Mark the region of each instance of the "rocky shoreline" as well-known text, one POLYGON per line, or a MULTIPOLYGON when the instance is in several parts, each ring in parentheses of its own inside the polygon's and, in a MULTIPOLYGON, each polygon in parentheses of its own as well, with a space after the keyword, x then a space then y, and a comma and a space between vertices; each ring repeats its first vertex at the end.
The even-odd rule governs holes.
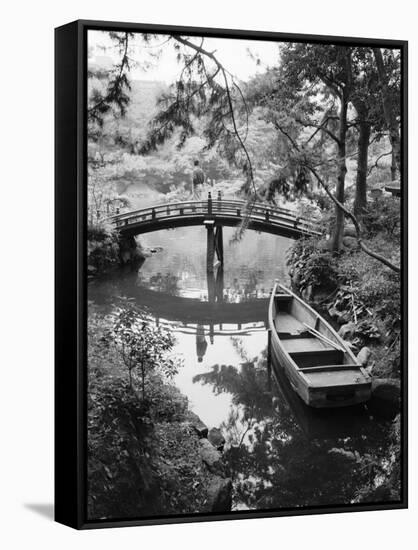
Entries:
POLYGON ((162 251, 162 247, 152 247, 154 248, 143 247, 134 236, 123 237, 119 236, 115 231, 110 231, 102 227, 90 227, 88 231, 88 247, 87 274, 89 279, 93 279, 121 269, 128 268, 135 270, 139 269, 146 259, 154 254, 162 251))
POLYGON ((203 512, 227 512, 231 511, 232 503, 232 479, 226 476, 225 465, 222 458, 222 453, 225 442, 221 432, 218 428, 208 428, 195 413, 189 411, 188 416, 188 421, 190 425, 199 439, 200 455, 202 461, 210 475, 206 489, 208 498, 206 508, 203 512))

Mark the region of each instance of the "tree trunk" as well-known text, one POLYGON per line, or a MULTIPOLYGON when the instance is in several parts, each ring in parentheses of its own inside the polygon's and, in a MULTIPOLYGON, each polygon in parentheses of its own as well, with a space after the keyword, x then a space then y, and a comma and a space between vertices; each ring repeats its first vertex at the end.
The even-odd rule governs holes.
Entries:
POLYGON ((393 151, 392 150, 391 161, 391 180, 394 181, 396 180, 397 176, 397 167, 395 155, 393 151))
MULTIPOLYGON (((338 165, 339 165, 336 190, 335 196, 339 202, 343 204, 345 199, 345 179, 347 170, 346 165, 346 143, 347 121, 347 106, 348 108, 347 94, 343 91, 341 98, 341 107, 339 117, 338 165)), ((344 229, 344 213, 336 204, 335 209, 335 226, 332 238, 331 245, 332 250, 337 251, 341 249, 344 229)))
POLYGON ((370 125, 366 120, 360 120, 359 126, 358 149, 358 156, 356 180, 356 191, 354 203, 354 214, 360 221, 367 204, 367 180, 368 158, 368 151, 370 135, 371 130, 370 125))
POLYGON ((400 137, 398 125, 392 106, 388 81, 388 76, 384 64, 383 56, 380 48, 373 48, 373 51, 376 63, 382 98, 384 115, 389 134, 393 152, 397 169, 400 173, 401 161, 400 157, 401 153, 400 137))

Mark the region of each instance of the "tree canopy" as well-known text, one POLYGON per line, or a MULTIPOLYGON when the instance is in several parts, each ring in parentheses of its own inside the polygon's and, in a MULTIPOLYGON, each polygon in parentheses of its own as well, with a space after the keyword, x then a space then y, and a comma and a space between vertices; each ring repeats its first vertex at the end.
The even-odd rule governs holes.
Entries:
MULTIPOLYGON (((93 66, 89 73, 89 137, 93 142, 104 141, 111 133, 114 144, 138 156, 149 157, 169 146, 173 156, 184 151, 192 139, 200 139, 199 156, 214 151, 226 170, 233 170, 241 179, 240 189, 251 202, 257 199, 274 201, 278 194, 288 199, 310 194, 318 185, 334 204, 335 212, 330 229, 332 250, 338 251, 342 245, 345 217, 349 218, 356 228, 360 245, 369 254, 361 237, 362 217, 367 207, 369 179, 373 169, 378 170, 385 158, 391 156, 390 174, 385 178, 396 179, 400 166, 400 52, 395 50, 327 44, 289 43, 278 44, 276 64, 246 82, 240 82, 219 60, 218 53, 207 48, 204 38, 168 34, 161 47, 161 36, 141 33, 140 38, 144 47, 155 45, 157 49, 148 60, 140 60, 145 69, 150 62, 158 63, 158 54, 165 48, 173 48, 179 67, 179 75, 172 84, 161 87, 156 104, 148 109, 149 117, 134 121, 127 129, 121 122, 126 117, 132 95, 131 69, 135 63, 130 48, 133 33, 109 33, 109 38, 119 53, 119 60, 108 70, 93 66), (355 190, 352 204, 346 204, 347 177, 355 190), (369 148, 374 144, 372 160, 369 148)), ((386 261, 388 267, 397 268, 386 261)))

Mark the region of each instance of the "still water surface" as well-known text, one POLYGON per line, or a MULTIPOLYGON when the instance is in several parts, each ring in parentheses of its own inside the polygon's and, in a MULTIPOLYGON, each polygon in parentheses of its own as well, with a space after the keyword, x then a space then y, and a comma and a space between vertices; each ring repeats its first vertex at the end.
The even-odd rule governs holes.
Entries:
MULTIPOLYGON (((275 279, 288 283, 285 253, 291 243, 290 239, 247 231, 240 242, 232 243, 233 229, 224 228, 224 271, 208 279, 206 269, 206 228, 198 227, 160 231, 141 236, 141 245, 152 252, 137 273, 118 273, 89 285, 89 300, 107 309, 118 296, 127 297, 146 307, 157 322, 170 326, 175 333, 177 341, 175 351, 183 358, 184 364, 173 382, 189 400, 190 408, 210 427, 220 428, 225 438, 224 459, 234 484, 234 510, 261 509, 329 504, 346 504, 355 500, 357 491, 366 479, 364 461, 383 460, 388 448, 388 426, 372 419, 363 407, 333 411, 315 411, 306 407, 290 387, 280 369, 273 381, 267 377, 267 311, 268 295, 275 279)), ((373 480, 373 469, 371 465, 369 478, 373 480)))

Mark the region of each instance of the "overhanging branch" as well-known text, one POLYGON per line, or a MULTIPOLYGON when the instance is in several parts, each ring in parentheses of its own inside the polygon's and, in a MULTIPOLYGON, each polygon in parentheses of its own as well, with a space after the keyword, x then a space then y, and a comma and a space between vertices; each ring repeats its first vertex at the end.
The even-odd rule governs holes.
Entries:
MULTIPOLYGON (((294 119, 300 124, 305 127, 309 127, 316 128, 318 132, 319 131, 323 131, 325 133, 339 145, 340 145, 340 139, 332 132, 325 126, 330 118, 329 116, 325 121, 320 124, 316 124, 312 122, 307 122, 302 120, 298 118, 294 119)), ((313 138, 316 133, 315 131, 314 133, 308 140, 308 142, 313 138)))
POLYGON ((363 242, 360 225, 356 217, 332 194, 327 185, 320 176, 315 169, 308 164, 306 164, 307 169, 311 172, 336 206, 341 209, 348 218, 352 221, 355 228, 358 242, 362 250, 367 254, 385 265, 394 271, 400 274, 400 267, 391 262, 383 256, 373 251, 363 242))
POLYGON ((240 134, 237 125, 231 94, 228 80, 227 71, 214 54, 214 52, 210 52, 202 47, 197 45, 182 37, 177 35, 173 35, 173 39, 201 54, 207 57, 213 61, 221 73, 223 77, 228 104, 234 133, 245 156, 247 163, 247 169, 246 171, 253 187, 254 195, 256 194, 256 190, 254 178, 253 166, 248 151, 240 134))

